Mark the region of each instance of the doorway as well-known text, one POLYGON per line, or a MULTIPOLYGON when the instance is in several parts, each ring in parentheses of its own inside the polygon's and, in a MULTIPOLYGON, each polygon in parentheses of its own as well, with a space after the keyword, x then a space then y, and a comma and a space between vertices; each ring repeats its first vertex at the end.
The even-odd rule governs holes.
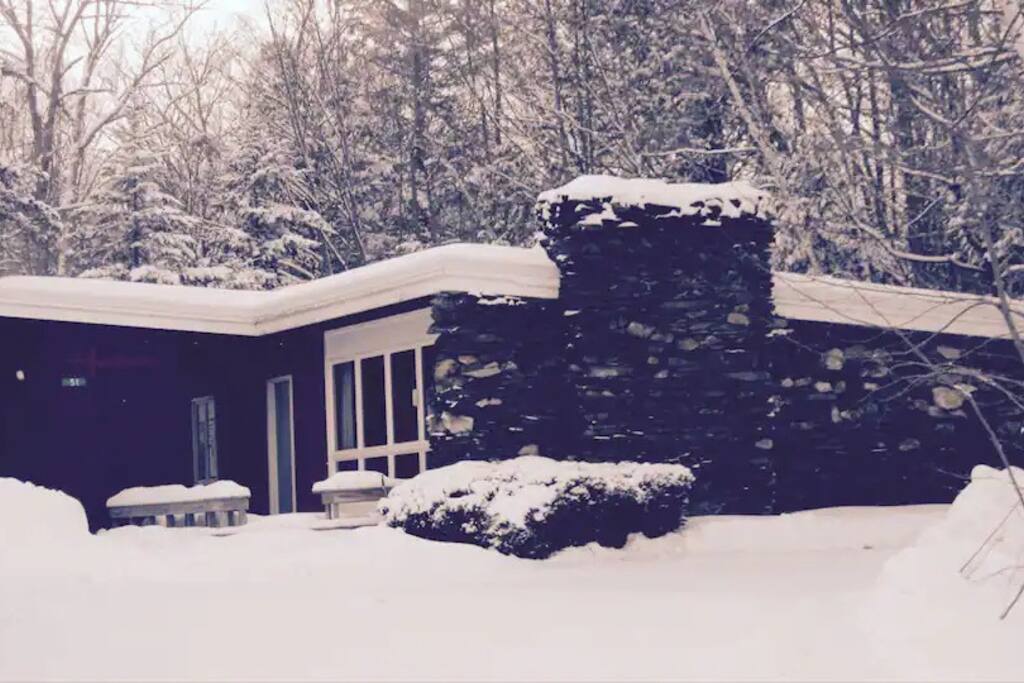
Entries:
POLYGON ((291 375, 267 380, 267 432, 270 514, 296 512, 296 504, 293 393, 293 384, 291 375))

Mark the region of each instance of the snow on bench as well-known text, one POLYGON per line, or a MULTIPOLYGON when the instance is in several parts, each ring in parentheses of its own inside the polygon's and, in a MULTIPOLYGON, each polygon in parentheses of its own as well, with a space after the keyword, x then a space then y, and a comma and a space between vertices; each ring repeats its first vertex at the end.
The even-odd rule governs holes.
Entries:
POLYGON ((339 472, 324 480, 315 483, 312 488, 312 492, 320 495, 325 511, 327 520, 348 520, 354 522, 358 520, 376 524, 379 519, 376 510, 376 503, 388 494, 391 488, 391 483, 383 474, 373 471, 350 471, 339 472))
POLYGON ((120 521, 126 523, 155 524, 158 518, 164 518, 168 527, 177 526, 177 517, 182 515, 184 526, 195 526, 196 516, 201 515, 206 526, 220 526, 221 516, 225 518, 227 527, 245 525, 251 491, 229 479, 188 487, 178 484, 143 487, 132 487, 121 491, 108 499, 106 504, 110 515, 115 524, 120 521))

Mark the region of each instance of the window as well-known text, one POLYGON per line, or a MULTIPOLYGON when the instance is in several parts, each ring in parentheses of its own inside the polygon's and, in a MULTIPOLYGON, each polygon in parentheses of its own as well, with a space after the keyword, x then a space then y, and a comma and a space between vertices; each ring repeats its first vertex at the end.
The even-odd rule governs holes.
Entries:
POLYGON ((193 399, 191 409, 193 452, 194 477, 195 483, 203 483, 217 479, 216 409, 214 397, 207 396, 193 399))
POLYGON ((362 410, 363 426, 363 445, 368 447, 384 445, 388 442, 387 432, 388 422, 385 396, 386 392, 386 384, 384 355, 362 359, 360 363, 361 377, 362 410))
POLYGON ((377 471, 394 478, 410 478, 425 469, 428 447, 425 425, 425 393, 433 382, 431 346, 435 337, 428 332, 430 321, 429 310, 425 309, 373 322, 326 332, 325 337, 328 431, 328 474, 353 469, 377 471))
POLYGON ((333 375, 335 390, 335 424, 337 425, 335 450, 346 450, 356 447, 355 402, 355 365, 353 361, 333 365, 333 375))
POLYGON ((399 443, 418 440, 419 436, 418 404, 419 400, 417 391, 416 370, 416 351, 412 349, 391 354, 391 403, 393 407, 394 441, 399 443))

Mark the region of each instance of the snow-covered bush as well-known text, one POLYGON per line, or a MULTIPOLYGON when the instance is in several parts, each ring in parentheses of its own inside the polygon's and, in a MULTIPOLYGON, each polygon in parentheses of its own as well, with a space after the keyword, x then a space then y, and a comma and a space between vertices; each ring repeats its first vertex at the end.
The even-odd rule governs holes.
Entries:
POLYGON ((623 547, 630 533, 639 532, 653 538, 673 531, 681 526, 694 476, 685 466, 666 464, 568 462, 533 456, 527 456, 499 462, 467 461, 424 473, 396 487, 379 505, 385 522, 411 534, 433 540, 471 543, 525 558, 544 558, 563 548, 595 542, 608 547, 623 547))
MULTIPOLYGON (((959 494, 943 518, 927 530, 912 544, 889 560, 879 582, 875 605, 888 613, 887 621, 891 628, 897 628, 900 614, 929 614, 927 619, 915 618, 913 624, 906 625, 909 630, 954 628, 965 619, 991 622, 1007 606, 1024 580, 1024 512, 1006 470, 999 470, 986 466, 978 466, 973 469, 970 482, 959 494)), ((1017 481, 1024 482, 1024 469, 1013 468, 1017 481)), ((1014 618, 1024 621, 1024 611, 1019 604, 1014 618)))

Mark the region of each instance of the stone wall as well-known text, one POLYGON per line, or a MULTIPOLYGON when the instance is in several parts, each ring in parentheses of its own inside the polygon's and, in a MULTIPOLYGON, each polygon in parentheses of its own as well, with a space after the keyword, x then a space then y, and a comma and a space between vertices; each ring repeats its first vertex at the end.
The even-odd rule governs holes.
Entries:
POLYGON ((442 466, 464 459, 498 459, 542 453, 559 458, 570 450, 564 438, 574 413, 565 378, 565 359, 559 347, 561 314, 556 301, 511 297, 479 297, 471 294, 447 293, 435 297, 432 303, 433 324, 431 331, 439 335, 434 346, 434 392, 428 406, 432 466, 442 466))
POLYGON ((774 312, 770 260, 773 228, 754 203, 703 202, 669 205, 614 200, 607 196, 577 199, 555 192, 541 202, 542 244, 561 272, 560 297, 551 301, 444 294, 433 301, 437 387, 431 402, 432 463, 442 465, 464 459, 496 459, 528 453, 595 461, 631 460, 682 463, 694 468, 699 484, 691 499, 696 512, 766 513, 836 505, 872 505, 949 501, 975 464, 999 462, 988 435, 966 397, 973 396, 1016 462, 1021 462, 1023 416, 1017 406, 982 376, 1024 380, 1024 371, 1009 341, 941 334, 899 332, 841 324, 781 319, 774 312))
POLYGON ((774 389, 772 423, 775 445, 773 457, 778 478, 776 508, 783 511, 835 505, 884 505, 949 501, 963 485, 973 465, 1000 463, 987 433, 966 398, 970 392, 1015 462, 1021 463, 1021 429, 1024 424, 1020 410, 1002 393, 978 379, 982 376, 1020 378, 1023 371, 1010 341, 923 332, 896 332, 866 327, 807 321, 785 321, 784 334, 773 337, 770 354, 774 389))

